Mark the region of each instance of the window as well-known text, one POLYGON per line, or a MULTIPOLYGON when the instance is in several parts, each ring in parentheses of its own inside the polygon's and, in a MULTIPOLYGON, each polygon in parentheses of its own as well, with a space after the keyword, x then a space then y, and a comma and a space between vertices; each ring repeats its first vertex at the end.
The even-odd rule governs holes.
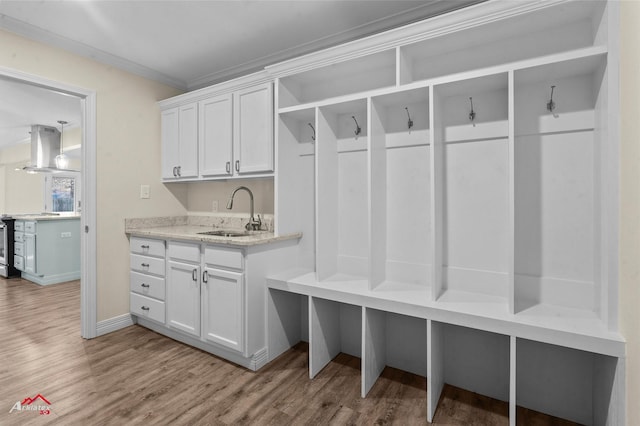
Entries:
POLYGON ((45 179, 45 211, 61 213, 65 212, 70 213, 76 212, 79 205, 78 194, 79 196, 79 179, 75 176, 64 174, 66 175, 59 175, 47 176, 45 179))

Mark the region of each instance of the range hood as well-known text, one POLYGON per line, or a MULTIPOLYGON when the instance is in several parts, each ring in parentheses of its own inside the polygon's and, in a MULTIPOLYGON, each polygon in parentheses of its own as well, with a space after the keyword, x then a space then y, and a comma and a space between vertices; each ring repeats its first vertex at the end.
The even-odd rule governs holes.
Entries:
POLYGON ((61 153, 61 133, 57 128, 44 125, 31 125, 31 159, 29 165, 22 169, 29 172, 42 172, 49 173, 66 171, 72 172, 77 170, 61 169, 56 166, 56 156, 61 153))

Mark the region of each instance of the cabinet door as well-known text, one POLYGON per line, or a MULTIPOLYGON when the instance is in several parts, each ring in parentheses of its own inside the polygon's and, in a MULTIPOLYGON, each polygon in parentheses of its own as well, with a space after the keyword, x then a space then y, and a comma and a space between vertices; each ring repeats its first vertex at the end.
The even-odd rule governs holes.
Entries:
POLYGON ((185 106, 181 106, 179 112, 179 155, 178 174, 179 178, 194 178, 198 176, 198 106, 196 102, 185 106))
POLYGON ((200 267, 193 265, 170 261, 168 264, 168 274, 166 284, 167 323, 170 327, 187 333, 196 336, 200 337, 200 267))
POLYGON ((273 171, 273 91, 271 82, 261 85, 237 91, 235 95, 234 112, 235 119, 234 140, 234 167, 237 174, 244 174, 273 171))
POLYGON ((24 234, 24 249, 25 253, 24 260, 24 272, 32 274, 37 274, 36 251, 36 234, 24 234))
POLYGON ((203 279, 203 338, 208 341, 216 343, 241 352, 244 350, 244 336, 243 281, 243 273, 226 271, 206 267, 203 279))
POLYGON ((233 142, 233 123, 232 94, 228 94, 201 101, 199 105, 199 113, 200 173, 200 177, 223 176, 233 175, 233 160, 232 156, 233 142))
POLYGON ((162 152, 162 178, 167 179, 172 179, 177 178, 177 167, 179 164, 179 113, 178 108, 173 108, 161 112, 161 130, 162 152))

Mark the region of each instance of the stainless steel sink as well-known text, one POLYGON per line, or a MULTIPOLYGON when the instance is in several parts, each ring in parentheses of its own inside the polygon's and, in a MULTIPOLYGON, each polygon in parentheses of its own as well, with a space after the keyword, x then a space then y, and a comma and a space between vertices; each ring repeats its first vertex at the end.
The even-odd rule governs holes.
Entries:
POLYGON ((256 231, 224 230, 212 230, 210 231, 200 232, 197 234, 202 235, 220 236, 224 237, 244 237, 258 234, 262 233, 260 231, 256 231))

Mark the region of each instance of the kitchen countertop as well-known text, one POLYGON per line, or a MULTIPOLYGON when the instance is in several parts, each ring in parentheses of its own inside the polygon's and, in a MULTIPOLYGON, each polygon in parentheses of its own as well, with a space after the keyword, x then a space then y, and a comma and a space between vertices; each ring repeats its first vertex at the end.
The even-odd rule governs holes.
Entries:
POLYGON ((125 219, 125 233, 132 236, 156 238, 161 239, 173 239, 236 246, 251 246, 301 238, 303 233, 295 233, 276 235, 271 230, 257 231, 246 236, 230 237, 198 234, 204 232, 217 230, 244 231, 244 227, 236 226, 223 226, 229 222, 213 220, 207 221, 197 217, 179 217, 173 218, 125 219))
POLYGON ((61 220, 65 220, 80 219, 82 215, 60 215, 38 214, 21 214, 17 215, 10 215, 9 217, 17 220, 36 221, 44 221, 61 220))

